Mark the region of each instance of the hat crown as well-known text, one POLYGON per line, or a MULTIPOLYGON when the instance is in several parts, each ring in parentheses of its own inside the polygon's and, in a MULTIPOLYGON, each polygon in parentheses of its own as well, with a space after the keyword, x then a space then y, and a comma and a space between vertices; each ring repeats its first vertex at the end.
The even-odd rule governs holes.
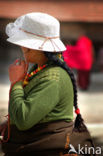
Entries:
POLYGON ((22 25, 22 29, 24 29, 26 31, 33 33, 37 35, 39 35, 47 37, 54 37, 59 36, 60 32, 59 34, 60 30, 60 26, 59 21, 55 18, 47 14, 43 13, 28 13, 30 14, 26 14, 23 21, 22 25))

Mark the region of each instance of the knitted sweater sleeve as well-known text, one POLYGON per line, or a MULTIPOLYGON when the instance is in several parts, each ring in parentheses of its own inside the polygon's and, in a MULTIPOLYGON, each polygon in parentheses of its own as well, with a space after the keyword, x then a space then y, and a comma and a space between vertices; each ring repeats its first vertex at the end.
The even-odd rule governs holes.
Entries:
POLYGON ((26 97, 25 97, 23 88, 21 82, 17 82, 13 87, 11 91, 9 109, 10 118, 13 122, 13 124, 15 124, 19 130, 26 130, 37 124, 42 119, 50 112, 53 110, 53 109, 57 104, 59 100, 59 85, 57 81, 53 79, 49 79, 45 80, 40 80, 39 84, 30 91, 26 97))

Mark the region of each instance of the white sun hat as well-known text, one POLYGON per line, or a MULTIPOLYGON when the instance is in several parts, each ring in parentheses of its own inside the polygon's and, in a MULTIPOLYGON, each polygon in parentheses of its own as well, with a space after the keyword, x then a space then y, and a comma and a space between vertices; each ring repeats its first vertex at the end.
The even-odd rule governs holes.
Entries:
POLYGON ((17 20, 13 23, 9 23, 6 27, 6 34, 10 37, 6 40, 14 44, 28 48, 33 49, 45 51, 52 52, 61 52, 65 50, 67 50, 66 49, 63 43, 60 39, 60 24, 58 20, 52 16, 47 14, 38 12, 33 12, 35 13, 29 13, 22 16, 16 19, 17 20))

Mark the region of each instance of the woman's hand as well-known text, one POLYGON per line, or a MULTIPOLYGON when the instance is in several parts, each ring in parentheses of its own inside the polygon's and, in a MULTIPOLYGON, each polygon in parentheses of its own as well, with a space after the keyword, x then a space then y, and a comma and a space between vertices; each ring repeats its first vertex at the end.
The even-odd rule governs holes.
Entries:
POLYGON ((11 84, 13 84, 19 81, 23 81, 23 79, 24 79, 27 72, 28 66, 29 65, 24 62, 26 61, 21 61, 20 64, 16 64, 20 61, 18 60, 17 60, 12 64, 10 65, 9 70, 9 77, 11 84))

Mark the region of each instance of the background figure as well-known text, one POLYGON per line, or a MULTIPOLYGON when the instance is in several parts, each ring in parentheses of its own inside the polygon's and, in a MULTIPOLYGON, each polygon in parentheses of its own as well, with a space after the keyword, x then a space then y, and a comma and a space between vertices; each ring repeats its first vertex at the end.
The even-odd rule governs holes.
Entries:
POLYGON ((90 71, 92 67, 93 61, 93 51, 92 42, 89 38, 85 36, 81 36, 76 43, 76 45, 72 46, 71 45, 67 45, 67 47, 66 52, 65 50, 63 54, 64 60, 67 64, 70 67, 78 70, 78 76, 77 78, 78 86, 83 90, 89 89, 88 88, 90 81, 90 71))

